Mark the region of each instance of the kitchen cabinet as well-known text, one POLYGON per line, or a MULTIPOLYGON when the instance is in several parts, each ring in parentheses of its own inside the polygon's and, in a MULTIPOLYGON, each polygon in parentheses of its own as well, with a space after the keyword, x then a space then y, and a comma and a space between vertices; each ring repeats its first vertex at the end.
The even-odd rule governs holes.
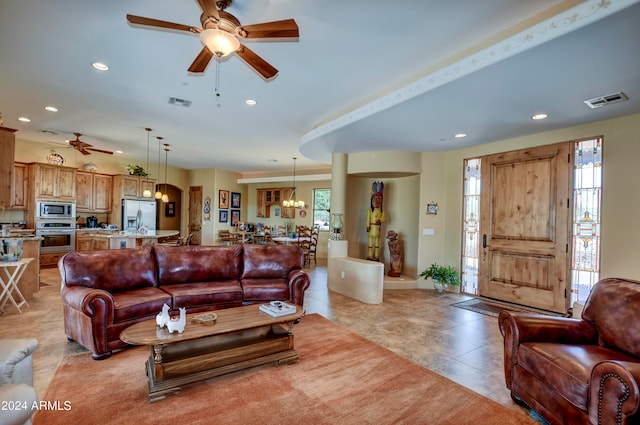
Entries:
POLYGON ((83 235, 77 232, 76 237, 76 245, 75 250, 78 251, 109 250, 109 239, 105 237, 102 237, 89 234, 87 235, 83 235))
MULTIPOLYGON (((284 218, 288 218, 292 219, 295 218, 295 208, 284 208, 284 206, 281 210, 281 217, 284 218)), ((282 200, 288 200, 290 197, 293 190, 293 188, 286 188, 281 191, 282 200)))
POLYGON ((156 180, 145 177, 126 175, 114 175, 112 178, 112 197, 110 218, 110 222, 122 226, 122 199, 139 199, 154 200, 156 180), (152 198, 141 198, 145 188, 149 189, 152 195, 152 198))
POLYGON ((117 175, 113 177, 113 185, 114 199, 118 199, 118 203, 122 199, 135 199, 142 198, 145 189, 149 189, 152 195, 155 194, 155 187, 156 183, 154 179, 149 179, 146 177, 126 175, 117 175))
POLYGON ((40 254, 40 266, 44 268, 48 268, 57 267, 57 266, 59 259, 63 257, 66 253, 67 252, 64 252, 60 253, 52 253, 40 254))
POLYGON ((12 198, 14 178, 15 133, 17 130, 4 127, 0 127, 0 208, 9 208, 12 204, 12 198))
MULTIPOLYGON (((257 217, 270 218, 270 206, 273 205, 280 206, 283 200, 288 199, 292 192, 293 188, 263 188, 257 189, 256 214, 257 217)), ((295 218, 295 209, 291 208, 281 208, 281 218, 295 218)))
POLYGON ((257 199, 256 216, 259 217, 266 218, 270 217, 270 210, 266 203, 266 191, 262 189, 257 189, 257 199))
POLYGON ((30 177, 32 174, 35 185, 35 199, 43 199, 70 200, 75 201, 76 193, 76 174, 77 170, 75 168, 45 164, 37 163, 31 165, 30 177))
POLYGON ((28 207, 29 174, 27 164, 16 162, 14 165, 14 174, 12 192, 12 202, 11 209, 20 210, 26 210, 28 207))
POLYGON ((40 242, 39 238, 23 238, 23 258, 33 258, 25 270, 19 282, 19 286, 23 295, 28 302, 33 301, 33 295, 39 291, 40 281, 39 277, 40 263, 40 242))
POLYGON ((77 171, 76 176, 76 208, 78 212, 110 212, 112 200, 112 176, 103 174, 89 172, 77 171))

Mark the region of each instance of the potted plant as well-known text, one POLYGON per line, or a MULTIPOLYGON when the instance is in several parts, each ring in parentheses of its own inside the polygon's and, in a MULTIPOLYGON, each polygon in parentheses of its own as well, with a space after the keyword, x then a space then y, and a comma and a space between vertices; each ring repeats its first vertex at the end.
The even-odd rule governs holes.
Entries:
POLYGON ((130 175, 137 176, 145 177, 149 174, 145 171, 145 169, 139 165, 135 164, 127 164, 125 168, 126 168, 130 175))
POLYGON ((449 285, 455 286, 460 285, 460 278, 456 269, 452 266, 441 266, 434 263, 432 265, 421 272, 420 276, 426 280, 430 278, 434 280, 434 286, 438 293, 443 293, 449 285))

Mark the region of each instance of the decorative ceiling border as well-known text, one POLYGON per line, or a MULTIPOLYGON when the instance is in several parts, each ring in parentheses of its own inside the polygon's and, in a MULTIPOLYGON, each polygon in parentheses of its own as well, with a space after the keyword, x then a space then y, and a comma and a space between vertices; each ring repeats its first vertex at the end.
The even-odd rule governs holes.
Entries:
MULTIPOLYGON (((262 177, 250 178, 242 178, 236 180, 238 184, 266 183, 283 182, 293 182, 293 175, 289 176, 262 177)), ((296 175, 296 181, 324 181, 333 179, 331 174, 316 174, 314 175, 296 175)))
POLYGON ((337 118, 319 126, 302 136, 300 143, 301 147, 310 141, 337 130, 350 124, 396 105, 493 64, 604 18, 636 3, 640 0, 590 0, 531 27, 515 35, 419 79, 337 118))

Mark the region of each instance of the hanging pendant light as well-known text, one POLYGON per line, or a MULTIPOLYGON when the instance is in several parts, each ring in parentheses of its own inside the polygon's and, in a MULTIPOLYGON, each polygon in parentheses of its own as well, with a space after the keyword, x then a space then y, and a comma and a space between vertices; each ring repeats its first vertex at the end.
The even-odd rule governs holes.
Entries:
POLYGON ((293 171, 293 189, 290 194, 289 199, 282 201, 282 206, 286 208, 304 208, 306 203, 302 200, 297 200, 296 197, 295 175, 296 166, 295 168, 297 158, 293 157, 294 162, 293 171))
POLYGON ((146 174, 146 187, 143 192, 142 196, 146 198, 150 198, 152 196, 151 192, 149 188, 149 182, 148 178, 149 172, 149 158, 150 136, 150 132, 153 130, 150 128, 144 128, 147 132, 147 164, 145 172, 146 174))
POLYGON ((166 186, 167 186, 167 163, 168 153, 169 149, 168 148, 169 144, 164 144, 165 156, 165 170, 164 189, 164 193, 161 198, 163 203, 165 203, 169 202, 169 199, 166 186))
POLYGON ((157 174, 158 180, 157 189, 154 196, 156 200, 161 200, 163 195, 161 191, 160 190, 160 186, 159 182, 160 174, 161 152, 161 141, 164 137, 157 136, 158 142, 158 160, 157 167, 158 171, 157 174))

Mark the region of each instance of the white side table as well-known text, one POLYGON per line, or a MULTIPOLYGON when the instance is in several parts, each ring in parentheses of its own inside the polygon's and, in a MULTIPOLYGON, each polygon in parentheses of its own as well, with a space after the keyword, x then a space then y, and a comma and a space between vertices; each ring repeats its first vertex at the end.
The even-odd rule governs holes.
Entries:
POLYGON ((2 286, 2 292, 0 295, 0 313, 4 313, 4 308, 9 299, 21 314, 22 313, 20 307, 24 305, 28 307, 28 303, 22 294, 18 286, 18 284, 27 266, 34 258, 22 258, 21 260, 15 261, 0 262, 0 268, 2 269, 2 273, 0 273, 0 286, 2 286), (13 297, 15 293, 17 300, 13 297))

